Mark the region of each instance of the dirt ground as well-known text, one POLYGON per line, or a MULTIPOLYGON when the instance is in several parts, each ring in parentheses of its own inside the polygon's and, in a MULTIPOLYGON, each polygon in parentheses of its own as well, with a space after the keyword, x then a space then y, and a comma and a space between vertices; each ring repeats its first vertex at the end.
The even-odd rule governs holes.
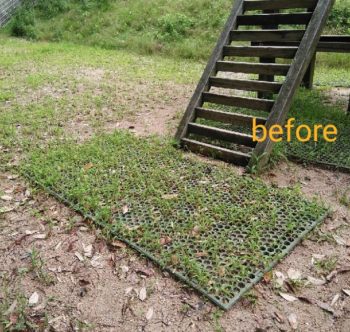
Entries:
MULTIPOLYGON (((282 163, 262 177, 266 182, 279 187, 299 184, 302 191, 308 198, 316 197, 332 208, 329 218, 306 239, 244 298, 228 312, 222 312, 202 297, 126 247, 123 243, 108 244, 101 237, 98 230, 81 217, 48 195, 35 189, 15 174, 4 172, 0 174, 0 192, 5 194, 0 197, 0 262, 1 284, 0 296, 1 306, 6 308, 9 329, 17 324, 36 324, 46 331, 217 331, 328 331, 350 332, 350 175, 291 163, 282 163), (29 299, 29 305, 24 304, 23 298, 29 299)), ((140 134, 158 133, 174 129, 174 123, 178 120, 175 108, 170 113, 166 110, 147 111, 119 125, 140 134)), ((239 174, 242 169, 235 168, 239 174)))

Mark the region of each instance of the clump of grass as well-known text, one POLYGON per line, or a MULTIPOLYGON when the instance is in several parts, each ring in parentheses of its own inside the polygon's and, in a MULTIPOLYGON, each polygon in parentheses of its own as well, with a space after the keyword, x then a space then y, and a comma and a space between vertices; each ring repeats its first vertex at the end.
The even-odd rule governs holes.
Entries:
POLYGON ((44 261, 43 260, 40 256, 40 254, 38 250, 34 248, 33 248, 30 253, 30 263, 31 261, 30 271, 34 273, 37 279, 42 283, 48 286, 54 283, 53 279, 46 270, 44 261))
POLYGON ((336 267, 338 262, 338 258, 336 257, 326 257, 326 258, 318 260, 315 262, 315 266, 318 272, 323 275, 327 275, 333 271, 336 267))

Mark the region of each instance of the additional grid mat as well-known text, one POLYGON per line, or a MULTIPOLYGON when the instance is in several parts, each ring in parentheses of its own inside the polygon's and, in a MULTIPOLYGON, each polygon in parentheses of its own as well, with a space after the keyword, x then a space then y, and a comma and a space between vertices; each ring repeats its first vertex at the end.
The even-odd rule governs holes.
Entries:
MULTIPOLYGON (((303 143, 295 141, 291 144, 286 143, 286 153, 289 158, 308 163, 317 164, 347 172, 350 172, 350 128, 339 127, 339 136, 336 141, 332 143, 321 140, 318 142, 311 141, 307 143, 303 143)), ((313 127, 312 123, 308 124, 313 127)))
POLYGON ((117 237, 156 262, 196 289, 222 308, 228 309, 268 271, 282 258, 314 227, 325 218, 326 210, 314 202, 306 201, 296 190, 271 188, 261 181, 247 176, 238 176, 231 167, 211 165, 192 158, 173 148, 169 143, 155 139, 138 139, 126 133, 118 132, 113 135, 97 138, 84 145, 65 144, 43 152, 35 151, 22 167, 24 174, 76 210, 93 219, 108 237, 117 237))

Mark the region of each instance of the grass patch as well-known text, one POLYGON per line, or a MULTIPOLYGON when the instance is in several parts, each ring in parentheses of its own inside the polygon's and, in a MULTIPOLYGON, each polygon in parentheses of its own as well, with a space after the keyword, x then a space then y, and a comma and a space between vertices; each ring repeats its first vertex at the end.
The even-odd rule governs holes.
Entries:
POLYGON ((22 170, 29 178, 55 193, 77 210, 90 217, 101 227, 105 235, 110 238, 122 238, 160 263, 190 281, 214 301, 224 306, 232 304, 247 287, 255 283, 262 273, 294 246, 300 236, 309 230, 318 222, 325 212, 317 203, 305 201, 296 190, 270 188, 261 181, 247 176, 237 176, 230 167, 213 166, 192 159, 175 149, 169 141, 156 138, 142 139, 124 132, 118 132, 98 137, 81 146, 71 143, 59 145, 52 149, 33 151, 26 163, 22 165, 22 170))

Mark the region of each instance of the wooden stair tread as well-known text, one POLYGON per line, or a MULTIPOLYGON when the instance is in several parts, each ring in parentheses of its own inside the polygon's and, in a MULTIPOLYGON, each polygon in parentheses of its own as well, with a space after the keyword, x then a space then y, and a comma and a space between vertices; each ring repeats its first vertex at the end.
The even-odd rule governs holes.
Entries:
POLYGON ((305 30, 300 30, 278 29, 265 29, 263 30, 235 30, 231 31, 230 36, 230 41, 248 41, 257 42, 290 41, 301 41, 305 33, 305 30))
POLYGON ((244 10, 275 10, 284 9, 305 8, 314 8, 317 4, 318 0, 245 0, 244 3, 244 10))
POLYGON ((195 134, 220 140, 222 140, 249 147, 255 147, 257 143, 253 141, 253 136, 251 135, 219 128, 195 123, 188 123, 188 133, 195 134))
POLYGON ((271 92, 278 93, 282 86, 282 83, 264 81, 254 80, 229 79, 225 78, 215 77, 210 77, 209 84, 214 87, 217 87, 233 89, 248 91, 252 91, 271 92))
POLYGON ((223 52, 224 56, 230 56, 253 57, 262 57, 283 58, 288 58, 293 59, 299 47, 291 46, 224 46, 223 52))
POLYGON ((244 15, 239 15, 237 19, 237 23, 239 26, 250 25, 269 25, 273 24, 284 25, 298 24, 303 25, 307 24, 311 20, 312 13, 308 12, 301 13, 276 13, 266 14, 244 15))
POLYGON ((247 115, 239 113, 230 112, 226 112, 217 110, 202 108, 196 108, 196 117, 225 123, 229 123, 233 124, 234 123, 243 124, 251 126, 254 118, 256 119, 257 124, 265 124, 266 120, 266 118, 247 115))
POLYGON ((283 75, 287 75, 291 65, 286 64, 264 63, 239 62, 233 61, 218 61, 216 67, 217 71, 230 72, 238 73, 259 74, 264 74, 283 75))
POLYGON ((244 97, 230 96, 212 93, 206 92, 202 93, 203 101, 206 102, 223 105, 240 107, 249 109, 265 111, 269 113, 274 104, 274 100, 268 100, 256 98, 244 97))
POLYGON ((213 157, 226 161, 234 163, 242 166, 246 166, 250 160, 250 156, 249 154, 220 147, 210 144, 186 138, 182 138, 181 141, 189 150, 193 152, 202 154, 206 156, 213 157))

